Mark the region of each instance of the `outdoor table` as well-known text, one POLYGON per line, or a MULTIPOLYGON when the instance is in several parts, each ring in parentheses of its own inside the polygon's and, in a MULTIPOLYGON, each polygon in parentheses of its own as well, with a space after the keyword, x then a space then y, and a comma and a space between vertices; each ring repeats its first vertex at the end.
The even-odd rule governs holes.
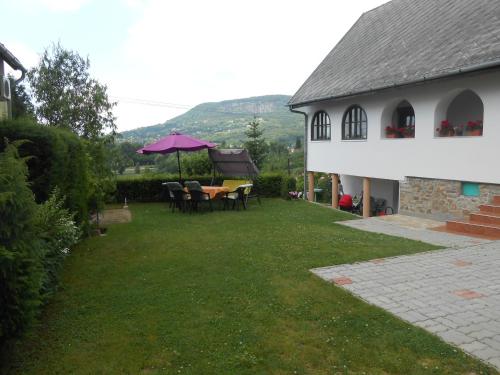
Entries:
POLYGON ((230 190, 228 187, 222 186, 202 186, 202 190, 210 195, 210 199, 214 199, 218 194, 222 195, 222 194, 230 192, 230 190))

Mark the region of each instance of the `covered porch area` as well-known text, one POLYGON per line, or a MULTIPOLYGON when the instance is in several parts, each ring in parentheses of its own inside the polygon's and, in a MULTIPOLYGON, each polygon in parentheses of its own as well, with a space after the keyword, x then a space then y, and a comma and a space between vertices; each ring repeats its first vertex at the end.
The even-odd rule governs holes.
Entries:
MULTIPOLYGON (((336 209, 343 209, 341 200, 343 195, 348 195, 352 197, 354 207, 360 204, 361 208, 359 213, 364 217, 368 217, 377 215, 394 214, 398 213, 399 209, 399 181, 395 180, 381 179, 330 173, 328 175, 331 180, 331 206, 336 209), (371 199, 365 199, 362 197, 371 197, 371 199)), ((319 172, 309 171, 307 175, 308 180, 307 189, 307 199, 312 202, 315 201, 315 174, 319 172)))

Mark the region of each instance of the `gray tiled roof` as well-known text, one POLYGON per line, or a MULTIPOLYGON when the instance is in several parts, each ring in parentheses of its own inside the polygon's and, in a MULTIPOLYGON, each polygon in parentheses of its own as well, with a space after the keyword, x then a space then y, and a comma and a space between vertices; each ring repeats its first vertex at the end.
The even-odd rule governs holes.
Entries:
POLYGON ((16 57, 1 43, 0 44, 0 59, 4 60, 6 63, 10 65, 13 69, 20 70, 26 73, 26 69, 16 57))
POLYGON ((419 80, 435 78, 456 73, 460 70, 475 70, 482 64, 500 65, 500 0, 394 0, 362 15, 344 37, 326 57, 291 99, 288 105, 296 105, 324 99, 353 95, 372 90, 401 85, 419 80))

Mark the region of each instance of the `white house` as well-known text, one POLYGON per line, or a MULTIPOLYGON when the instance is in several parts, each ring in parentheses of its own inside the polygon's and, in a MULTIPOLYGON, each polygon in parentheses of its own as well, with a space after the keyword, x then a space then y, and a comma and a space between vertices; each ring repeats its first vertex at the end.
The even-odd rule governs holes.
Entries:
POLYGON ((15 87, 11 87, 11 83, 10 79, 6 76, 4 62, 8 64, 12 69, 21 71, 21 77, 15 81, 15 83, 19 82, 25 78, 26 70, 18 59, 0 42, 0 120, 10 118, 11 116, 11 94, 15 87))
MULTIPOLYGON (((359 196, 364 191, 364 195, 387 199, 388 205, 401 213, 445 219, 462 217, 477 209, 479 205, 500 205, 500 184, 500 31, 500 0, 394 0, 363 14, 299 89, 289 102, 290 110, 305 114, 306 168, 309 174, 309 191, 313 188, 311 177, 314 172, 331 173, 333 182, 332 205, 337 206, 336 190, 339 177, 345 193, 359 196)), ((500 215, 500 207, 489 211, 500 215)))

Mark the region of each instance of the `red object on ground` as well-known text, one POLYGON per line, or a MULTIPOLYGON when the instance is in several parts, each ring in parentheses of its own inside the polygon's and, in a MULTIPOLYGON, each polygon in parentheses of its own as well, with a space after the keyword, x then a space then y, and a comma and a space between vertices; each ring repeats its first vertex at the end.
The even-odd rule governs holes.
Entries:
POLYGON ((345 194, 340 198, 339 202, 339 206, 342 208, 348 209, 352 208, 352 196, 347 194, 345 194))

